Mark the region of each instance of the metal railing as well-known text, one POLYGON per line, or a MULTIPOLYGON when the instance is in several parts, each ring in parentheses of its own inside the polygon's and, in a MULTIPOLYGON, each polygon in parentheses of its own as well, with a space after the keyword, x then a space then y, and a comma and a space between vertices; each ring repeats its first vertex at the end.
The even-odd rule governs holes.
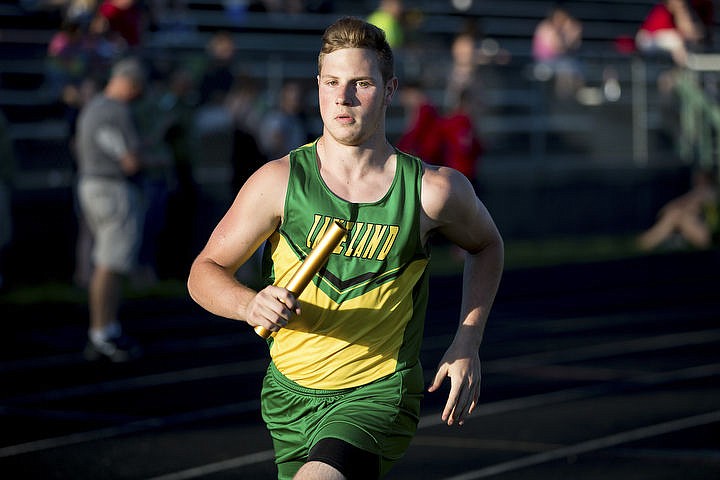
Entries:
POLYGON ((697 54, 690 57, 687 68, 679 76, 676 88, 680 102, 680 129, 678 143, 678 154, 688 164, 695 163, 702 168, 720 167, 720 102, 712 89, 717 87, 718 75, 720 71, 720 54, 697 54))

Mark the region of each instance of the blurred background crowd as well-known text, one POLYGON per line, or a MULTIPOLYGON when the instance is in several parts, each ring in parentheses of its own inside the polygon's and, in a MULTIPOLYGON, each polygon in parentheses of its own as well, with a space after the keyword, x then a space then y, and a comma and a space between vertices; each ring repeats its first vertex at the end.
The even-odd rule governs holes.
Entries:
POLYGON ((402 88, 388 111, 388 133, 392 143, 433 163, 449 165, 467 174, 490 209, 510 247, 513 240, 609 235, 633 237, 639 250, 713 247, 718 228, 716 183, 719 146, 717 24, 712 0, 580 0, 559 2, 534 0, 370 1, 312 0, 26 0, 0 2, 0 267, 3 289, 49 278, 86 287, 91 270, 90 239, 77 211, 75 122, 90 98, 102 91, 114 63, 129 56, 140 59, 149 77, 143 94, 132 106, 146 156, 163 159, 143 172, 145 227, 139 269, 131 276, 136 285, 150 285, 164 278, 184 278, 193 257, 246 178, 263 162, 276 158, 321 134, 316 93, 317 54, 322 30, 340 15, 358 15, 383 28, 396 53, 396 71, 402 88), (686 193, 693 200, 665 204, 686 193))

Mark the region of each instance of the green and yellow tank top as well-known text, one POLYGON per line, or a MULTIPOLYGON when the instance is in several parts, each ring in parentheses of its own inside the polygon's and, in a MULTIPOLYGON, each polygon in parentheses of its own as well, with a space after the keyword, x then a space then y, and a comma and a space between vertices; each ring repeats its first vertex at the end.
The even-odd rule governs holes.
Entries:
POLYGON ((348 228, 348 233, 331 255, 327 263, 299 296, 303 313, 295 317, 269 341, 271 358, 280 373, 304 387, 327 390, 341 389, 363 385, 413 365, 418 361, 427 302, 428 286, 426 270, 430 255, 422 245, 419 220, 422 165, 419 159, 398 151, 395 177, 386 195, 375 203, 351 203, 336 196, 322 180, 316 158, 316 144, 312 143, 290 152, 290 173, 282 225, 271 237, 264 254, 263 266, 269 282, 282 286, 286 284, 333 220, 337 220, 348 228))

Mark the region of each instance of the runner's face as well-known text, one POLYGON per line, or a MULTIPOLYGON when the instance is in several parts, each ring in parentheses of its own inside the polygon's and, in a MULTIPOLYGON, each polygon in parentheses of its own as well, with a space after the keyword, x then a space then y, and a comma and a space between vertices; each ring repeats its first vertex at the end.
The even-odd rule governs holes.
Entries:
POLYGON ((385 111, 394 91, 393 80, 384 85, 376 56, 370 49, 348 48, 335 51, 326 55, 323 60, 322 69, 318 78, 320 112, 324 125, 324 131, 340 143, 348 145, 360 145, 376 134, 385 136, 385 111))

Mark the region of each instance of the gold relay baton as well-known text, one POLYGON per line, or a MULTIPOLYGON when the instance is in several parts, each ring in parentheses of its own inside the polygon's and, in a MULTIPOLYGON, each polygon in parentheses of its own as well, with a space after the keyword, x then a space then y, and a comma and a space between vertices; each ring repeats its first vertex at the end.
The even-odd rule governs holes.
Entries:
MULTIPOLYGON (((347 232, 346 228, 335 220, 327 229, 324 235, 317 244, 303 261, 298 269, 289 281, 285 287, 288 290, 298 297, 309 283, 316 273, 320 270, 327 260, 332 252, 338 245, 347 232)), ((262 338, 268 338, 273 332, 259 325, 254 327, 254 331, 262 338)))

